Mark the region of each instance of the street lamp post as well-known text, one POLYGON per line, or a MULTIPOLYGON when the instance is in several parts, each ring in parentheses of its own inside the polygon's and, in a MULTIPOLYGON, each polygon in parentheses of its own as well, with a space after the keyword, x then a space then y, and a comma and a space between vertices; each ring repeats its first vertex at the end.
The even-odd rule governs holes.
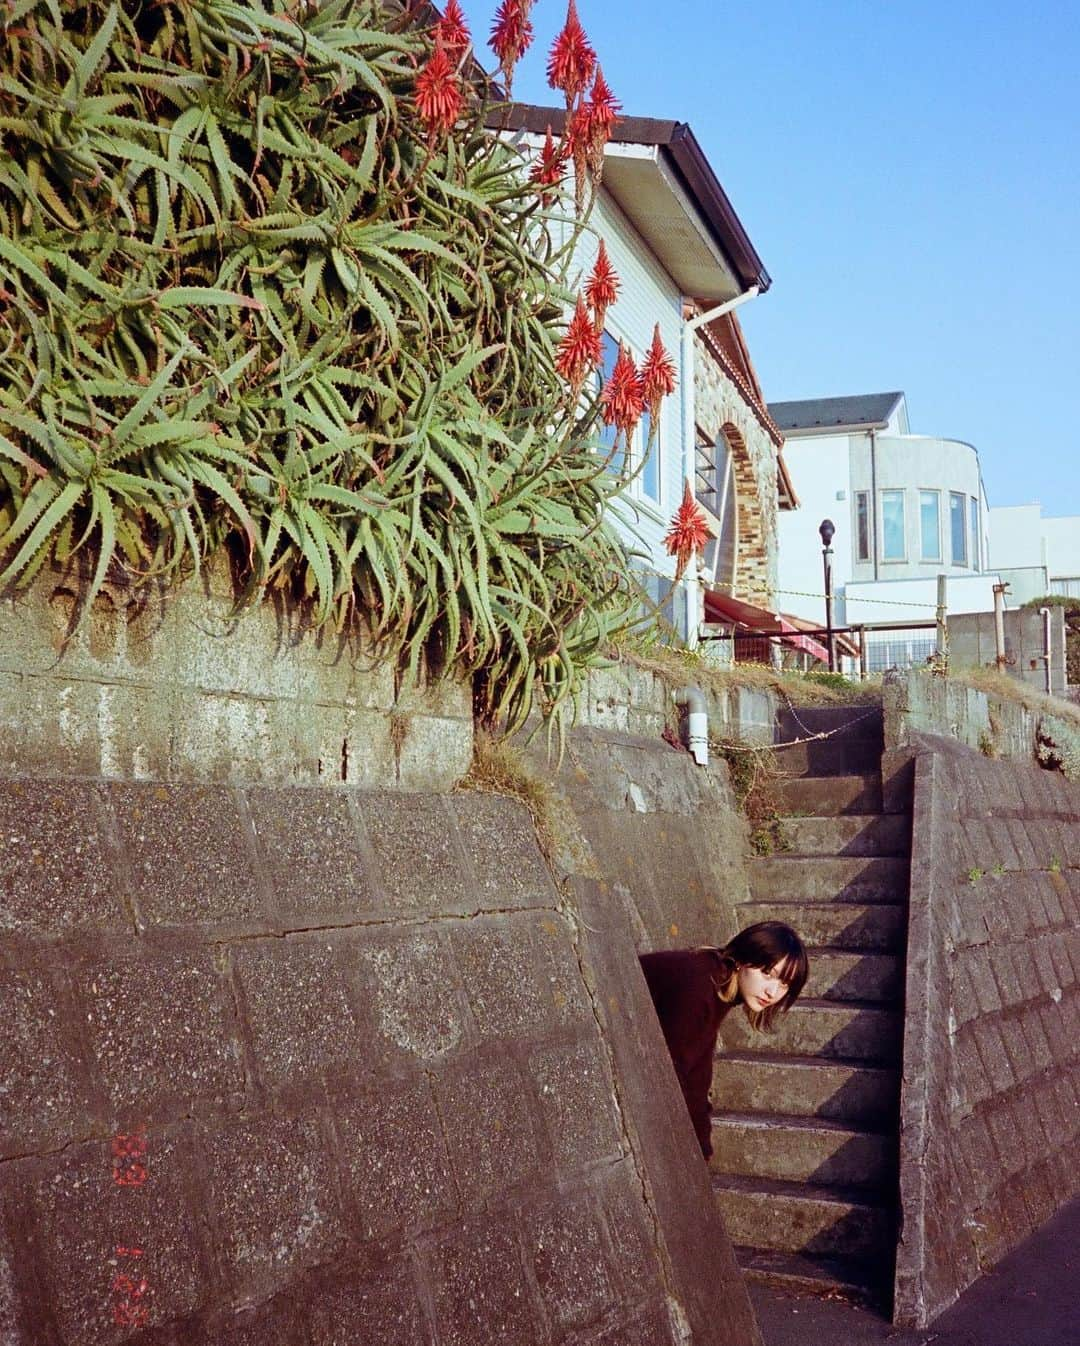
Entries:
POLYGON ((835 533, 835 526, 831 520, 826 517, 819 526, 823 547, 824 584, 828 662, 829 671, 834 673, 836 661, 833 622, 832 568, 831 561, 833 553, 830 545, 835 533))

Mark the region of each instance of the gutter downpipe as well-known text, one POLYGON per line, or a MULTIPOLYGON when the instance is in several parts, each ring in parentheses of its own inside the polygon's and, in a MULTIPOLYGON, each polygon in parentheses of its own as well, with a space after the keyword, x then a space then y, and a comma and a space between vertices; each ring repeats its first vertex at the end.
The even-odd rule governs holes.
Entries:
POLYGON ((708 721, 706 699, 698 686, 690 685, 673 692, 673 699, 676 706, 687 708, 687 746, 698 766, 707 766, 709 761, 708 744, 708 721))
POLYGON ((873 574, 875 582, 879 580, 878 525, 878 510, 876 476, 876 430, 871 428, 869 432, 870 438, 871 494, 870 507, 871 539, 873 562, 873 574))
MULTIPOLYGON (((696 316, 683 322, 681 340, 683 443, 683 475, 693 491, 696 471, 695 454, 694 377, 694 335, 700 327, 731 311, 760 294, 760 285, 754 284, 743 293, 696 316)), ((696 650, 699 640, 701 601, 701 582, 695 570, 685 580, 688 615, 688 647, 696 650)))

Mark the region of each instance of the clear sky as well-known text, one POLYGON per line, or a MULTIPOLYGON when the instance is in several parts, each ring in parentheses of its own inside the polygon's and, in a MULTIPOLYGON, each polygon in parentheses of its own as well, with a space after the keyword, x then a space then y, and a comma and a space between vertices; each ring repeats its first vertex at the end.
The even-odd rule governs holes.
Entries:
MULTIPOLYGON (((1026 5, 974 0, 731 0, 578 0, 579 14, 624 112, 689 122, 773 279, 772 290, 739 311, 767 400, 905 390, 913 432, 965 439, 977 446, 991 506, 1041 501, 1044 515, 1080 514, 1080 5, 1074 0, 1030 0, 1026 5)), ((544 76, 547 48, 565 18, 565 0, 538 0, 532 15, 538 37, 515 79, 515 96, 537 103, 559 103, 544 76)), ((462 0, 479 48, 489 31, 495 0, 462 0)))

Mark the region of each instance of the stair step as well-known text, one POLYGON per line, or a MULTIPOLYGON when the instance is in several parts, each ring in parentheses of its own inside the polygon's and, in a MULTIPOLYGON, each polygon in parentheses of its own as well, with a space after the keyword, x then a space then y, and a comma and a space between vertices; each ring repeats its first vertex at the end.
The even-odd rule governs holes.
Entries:
POLYGON ((902 1043, 903 1016, 900 1012, 858 1002, 848 1003, 802 998, 789 1011, 778 1016, 772 1033, 764 1034, 753 1030, 742 1011, 727 1014, 720 1029, 725 1048, 741 1052, 750 1051, 773 1052, 788 1055, 817 1056, 848 1061, 892 1066, 899 1062, 902 1043))
POLYGON ((850 951, 901 952, 905 944, 907 911, 906 903, 881 903, 863 904, 824 901, 818 902, 774 898, 767 900, 754 900, 741 904, 738 909, 741 926, 764 920, 780 920, 792 926, 808 946, 826 945, 850 951))
POLYGON ((776 825, 779 851, 785 855, 801 856, 824 855, 835 856, 895 856, 908 857, 910 853, 910 816, 902 814, 859 814, 828 817, 800 817, 782 818, 776 825))
POLYGON ((775 1112, 865 1125, 873 1129, 888 1130, 896 1126, 899 1103, 900 1075, 899 1069, 765 1052, 724 1052, 714 1062, 713 1097, 727 1110, 738 1112, 775 1112))
POLYGON ((844 776, 856 773, 868 773, 879 770, 883 747, 881 738, 872 738, 837 735, 831 738, 788 741, 774 748, 775 760, 780 770, 792 776, 811 777, 844 776))
POLYGON ((713 1177, 713 1191, 732 1243, 761 1250, 811 1254, 819 1256, 882 1260, 891 1257, 895 1239, 895 1214, 891 1205, 874 1202, 859 1192, 809 1186, 795 1183, 756 1180, 718 1175, 713 1177))
POLYGON ((892 1183, 895 1176, 896 1138, 849 1124, 817 1118, 727 1111, 713 1113, 711 1170, 719 1174, 846 1187, 880 1189, 892 1183))
POLYGON ((880 771, 859 775, 805 776, 801 775, 779 776, 772 782, 773 789, 782 804, 781 812, 819 817, 853 814, 881 813, 882 809, 882 796, 880 771))
POLYGON ((804 994, 809 997, 845 1001, 851 1000, 897 1004, 902 1000, 904 989, 904 960, 896 955, 846 951, 842 949, 808 948, 809 975, 804 994))
POLYGON ((910 888, 910 863, 906 858, 873 856, 839 858, 827 856, 798 857, 782 854, 753 858, 749 864, 750 896, 755 899, 776 895, 786 898, 801 898, 813 901, 869 902, 907 900, 910 888))
MULTIPOLYGON (((734 1249, 737 1263, 748 1281, 791 1295, 814 1295, 869 1305, 887 1314, 891 1297, 890 1288, 894 1256, 891 1252, 886 1259, 864 1262, 854 1259, 833 1258, 806 1253, 786 1253, 736 1245, 734 1249)), ((816 1346, 820 1338, 808 1339, 807 1346, 816 1346)), ((829 1346, 842 1346, 838 1341, 829 1346)))

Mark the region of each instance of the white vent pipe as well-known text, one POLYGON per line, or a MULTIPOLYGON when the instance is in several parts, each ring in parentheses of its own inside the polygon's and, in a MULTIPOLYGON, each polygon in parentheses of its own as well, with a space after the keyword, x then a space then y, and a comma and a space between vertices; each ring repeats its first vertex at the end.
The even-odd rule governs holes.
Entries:
POLYGON ((698 687, 690 685, 680 689, 672 695, 676 706, 687 708, 687 746, 698 766, 707 766, 709 761, 708 744, 708 724, 707 705, 704 695, 698 687))

